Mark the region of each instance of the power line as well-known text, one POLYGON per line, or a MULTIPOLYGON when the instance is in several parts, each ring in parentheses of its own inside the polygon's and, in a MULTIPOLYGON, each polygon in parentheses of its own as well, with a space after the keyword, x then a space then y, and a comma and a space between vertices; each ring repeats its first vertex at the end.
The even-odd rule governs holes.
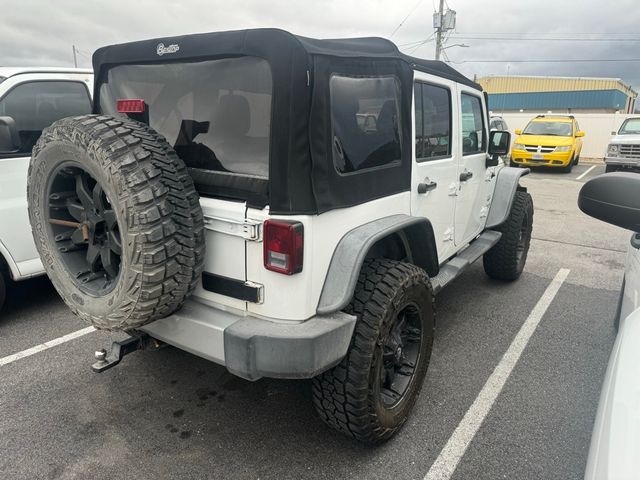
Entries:
POLYGON ((434 41, 434 37, 435 33, 433 33, 426 39, 420 42, 416 45, 413 47, 409 47, 409 49, 407 49, 407 53, 413 53, 419 49, 421 47, 427 43, 434 41))
POLYGON ((419 0, 417 4, 413 7, 405 17, 392 32, 389 38, 393 37, 396 32, 401 28, 406 21, 422 3, 425 0, 419 0))
POLYGON ((470 63, 590 63, 613 62, 640 62, 640 58, 630 58, 628 59, 551 59, 517 60, 497 60, 493 59, 479 60, 469 60, 453 61, 451 62, 457 64, 470 63))
POLYGON ((454 35, 450 38, 464 40, 489 40, 506 41, 504 40, 513 41, 557 41, 580 42, 635 42, 640 41, 640 37, 636 38, 611 38, 607 39, 601 38, 600 39, 594 38, 535 38, 511 37, 483 37, 460 35, 454 35))
POLYGON ((609 32, 497 32, 491 31, 493 32, 458 32, 459 34, 468 35, 500 35, 523 36, 529 36, 533 35, 537 36, 544 35, 562 35, 569 36, 578 35, 609 36, 631 35, 638 36, 639 32, 615 32, 617 33, 609 32))

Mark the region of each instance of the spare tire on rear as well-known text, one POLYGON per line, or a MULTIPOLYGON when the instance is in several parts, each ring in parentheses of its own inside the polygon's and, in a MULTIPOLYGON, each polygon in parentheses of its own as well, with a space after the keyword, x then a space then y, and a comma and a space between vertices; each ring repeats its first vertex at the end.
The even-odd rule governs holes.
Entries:
POLYGON ((184 164, 163 137, 144 124, 129 119, 95 115, 61 119, 45 130, 34 148, 29 171, 28 192, 29 214, 36 245, 46 270, 57 291, 73 312, 102 330, 131 330, 171 314, 179 308, 198 283, 204 262, 204 224, 198 195, 184 164))

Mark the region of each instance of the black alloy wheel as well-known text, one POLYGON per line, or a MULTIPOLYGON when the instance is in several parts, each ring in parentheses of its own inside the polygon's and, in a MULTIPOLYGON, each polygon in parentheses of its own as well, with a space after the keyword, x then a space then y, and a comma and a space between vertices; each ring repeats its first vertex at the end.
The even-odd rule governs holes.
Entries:
POLYGON ((388 409, 394 408, 403 397, 414 379, 416 370, 420 356, 422 337, 420 310, 415 304, 410 303, 400 310, 388 334, 383 342, 381 355, 378 362, 379 374, 379 394, 382 405, 388 409))
POLYGON ((116 214, 100 183, 76 162, 69 161, 62 164, 52 175, 47 194, 49 201, 48 215, 49 231, 51 243, 55 245, 61 261, 68 271, 70 277, 80 289, 91 295, 103 295, 112 289, 119 274, 121 266, 122 242, 116 214))

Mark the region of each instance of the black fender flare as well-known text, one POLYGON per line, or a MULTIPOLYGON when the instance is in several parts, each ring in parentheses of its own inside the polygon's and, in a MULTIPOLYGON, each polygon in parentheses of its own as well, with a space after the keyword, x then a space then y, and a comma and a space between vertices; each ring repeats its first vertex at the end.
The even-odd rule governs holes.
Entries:
POLYGON ((504 167, 499 170, 493 195, 485 226, 487 229, 495 227, 505 222, 511 209, 519 183, 521 177, 530 173, 530 169, 509 167, 504 167))
POLYGON ((401 214, 381 218, 357 227, 345 234, 338 243, 334 252, 327 272, 317 308, 317 314, 326 314, 341 310, 349 303, 353 295, 361 268, 369 250, 379 241, 396 233, 403 233, 410 252, 412 263, 422 268, 432 277, 438 274, 439 268, 437 250, 432 226, 429 219, 401 214))

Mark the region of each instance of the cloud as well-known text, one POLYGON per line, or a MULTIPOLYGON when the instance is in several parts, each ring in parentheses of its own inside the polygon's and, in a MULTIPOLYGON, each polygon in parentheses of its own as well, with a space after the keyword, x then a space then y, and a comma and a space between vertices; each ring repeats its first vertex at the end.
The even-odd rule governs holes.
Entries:
MULTIPOLYGON (((90 54, 98 47, 109 44, 189 33, 260 27, 278 27, 303 35, 319 37, 372 36, 389 37, 398 24, 416 4, 418 0, 183 0, 179 1, 123 0, 59 0, 52 2, 41 0, 0 0, 0 28, 4 35, 0 49, 0 65, 72 65, 72 44, 81 49, 78 59, 81 66, 90 66, 90 54)), ((469 43, 470 48, 452 48, 446 51, 450 57, 456 67, 468 76, 497 74, 531 75, 592 76, 621 77, 625 82, 640 86, 640 62, 539 63, 517 62, 513 60, 554 59, 605 59, 638 58, 639 41, 620 41, 619 32, 634 32, 638 22, 637 6, 633 0, 562 2, 548 0, 535 2, 514 2, 510 0, 449 0, 449 6, 457 11, 457 32, 448 43, 469 43), (511 33, 513 37, 541 37, 540 32, 571 38, 570 33, 575 32, 576 41, 468 39, 454 40, 454 36, 486 36, 490 34, 511 33), (599 34, 597 42, 579 41, 587 34, 611 32, 611 38, 599 34), (479 60, 512 60, 503 63, 475 63, 479 60)), ((425 39, 432 34, 433 1, 424 0, 392 38, 398 45, 425 39)), ((433 58, 433 41, 413 52, 417 56, 433 58)))

